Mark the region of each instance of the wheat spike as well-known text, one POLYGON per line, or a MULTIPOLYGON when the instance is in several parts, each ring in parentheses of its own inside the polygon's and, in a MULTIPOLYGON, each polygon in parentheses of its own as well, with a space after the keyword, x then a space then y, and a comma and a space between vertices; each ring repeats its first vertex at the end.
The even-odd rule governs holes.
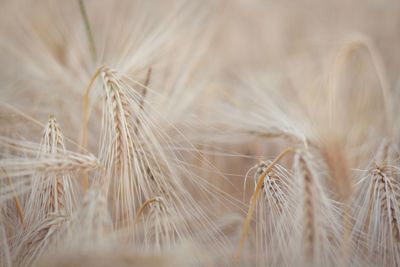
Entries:
MULTIPOLYGON (((33 178, 31 193, 27 200, 27 204, 25 208, 25 216, 26 214, 28 224, 34 224, 46 218, 48 214, 58 214, 71 215, 76 204, 77 190, 72 179, 71 175, 67 173, 63 174, 52 173, 48 174, 38 173, 33 178)), ((51 116, 45 129, 43 135, 39 152, 38 158, 46 157, 50 158, 54 155, 60 153, 66 153, 63 137, 59 126, 55 118, 51 116)))
MULTIPOLYGON (((91 170, 99 168, 99 160, 92 155, 86 155, 69 151, 50 155, 43 154, 43 152, 39 158, 37 155, 41 145, 39 144, 13 139, 0 136, 0 146, 4 149, 9 148, 15 152, 2 154, 5 157, 0 159, 0 168, 4 171, 0 173, 0 179, 12 179, 15 189, 18 194, 25 192, 31 187, 30 182, 34 175, 39 173, 53 175, 61 175, 64 173, 74 173, 83 170, 91 170)), ((5 199, 9 198, 13 190, 12 185, 0 189, 4 192, 0 194, 1 198, 5 199)))
MULTIPOLYGON (((256 233, 257 251, 256 249, 257 262, 261 267, 270 264, 273 266, 288 266, 289 262, 286 256, 289 249, 287 245, 289 240, 294 232, 294 224, 288 223, 295 219, 294 215, 296 203, 294 202, 295 198, 295 185, 293 175, 282 166, 277 163, 270 172, 264 179, 264 183, 262 188, 264 197, 258 199, 256 210, 256 233)), ((256 182, 264 172, 266 168, 272 162, 263 162, 258 165, 257 171, 254 177, 256 182)))
POLYGON ((400 237, 399 233, 400 227, 399 221, 400 217, 399 213, 400 209, 399 202, 400 198, 399 171, 396 165, 398 161, 392 145, 387 142, 383 142, 377 151, 376 157, 371 165, 371 167, 361 179, 358 185, 357 197, 355 202, 356 206, 354 216, 356 220, 353 232, 353 238, 357 240, 359 253, 363 253, 367 255, 368 259, 375 264, 380 265, 395 266, 400 263, 400 237))
POLYGON ((178 222, 181 220, 174 214, 170 214, 171 210, 166 202, 160 197, 156 197, 145 202, 138 211, 136 218, 136 224, 140 221, 143 225, 138 225, 138 229, 137 233, 142 237, 138 238, 135 238, 137 242, 147 250, 161 251, 166 249, 170 249, 179 244, 178 240, 182 238, 182 234, 180 230, 182 222, 178 222), (146 208, 148 209, 147 215, 143 213, 146 208))
POLYGON ((292 152, 293 152, 293 148, 288 148, 283 151, 273 160, 259 177, 254 192, 251 197, 250 202, 249 209, 246 217, 244 222, 240 240, 236 252, 235 259, 236 263, 240 263, 241 254, 247 237, 250 226, 251 220, 257 203, 257 199, 264 184, 264 180, 266 176, 270 173, 272 169, 283 157, 292 152))
POLYGON ((335 266, 337 260, 340 259, 339 248, 341 233, 341 225, 339 221, 341 213, 324 189, 324 181, 322 176, 317 176, 312 164, 310 164, 312 156, 309 152, 298 152, 294 161, 294 170, 297 180, 299 188, 298 192, 298 203, 302 204, 298 206, 297 219, 294 221, 301 226, 298 235, 298 239, 291 240, 298 243, 293 245, 295 256, 301 261, 303 266, 319 266, 323 265, 330 266, 335 266))
MULTIPOLYGON (((217 240, 214 245, 219 252, 223 247, 221 235, 182 183, 180 173, 190 173, 184 168, 178 156, 168 160, 166 152, 171 156, 171 139, 167 134, 160 130, 158 124, 164 120, 152 109, 151 102, 143 98, 143 94, 138 92, 136 85, 151 90, 146 86, 119 72, 103 66, 99 72, 102 79, 103 92, 105 96, 103 100, 103 114, 100 138, 99 158, 105 168, 94 179, 94 185, 102 187, 107 197, 113 199, 112 212, 114 222, 117 229, 129 229, 135 227, 135 217, 142 203, 156 196, 162 197, 168 212, 163 214, 164 219, 160 220, 158 225, 162 228, 171 229, 171 225, 179 223, 181 235, 177 236, 177 240, 192 239, 199 243, 209 242, 209 240, 217 240), (194 230, 204 233, 201 235, 194 235, 194 230), (144 102, 148 108, 144 110, 144 102)), ((190 181, 202 186, 201 190, 207 190, 201 178, 195 181, 190 181)), ((155 98, 154 91, 149 91, 145 97, 150 97, 149 93, 152 92, 155 98)), ((148 225, 149 229, 143 231, 150 231, 152 225, 148 225)), ((166 249, 170 243, 166 242, 166 249)), ((87 126, 83 125, 83 130, 87 126)))

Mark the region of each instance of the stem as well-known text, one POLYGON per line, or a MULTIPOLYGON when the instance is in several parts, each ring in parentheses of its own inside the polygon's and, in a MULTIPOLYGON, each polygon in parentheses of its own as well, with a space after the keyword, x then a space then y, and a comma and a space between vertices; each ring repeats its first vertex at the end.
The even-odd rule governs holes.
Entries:
POLYGON ((78 0, 81 15, 84 21, 85 29, 87 36, 89 45, 89 49, 91 53, 92 59, 95 63, 97 57, 96 52, 96 50, 93 36, 89 21, 83 0, 78 0))
POLYGON ((82 119, 81 122, 81 134, 80 141, 79 146, 80 144, 81 151, 86 149, 87 143, 87 132, 89 117, 89 94, 93 84, 97 77, 103 69, 105 65, 102 65, 97 69, 95 73, 92 77, 88 85, 85 89, 83 97, 82 119))
MULTIPOLYGON (((81 129, 80 134, 81 135, 79 145, 81 152, 86 150, 87 142, 88 123, 89 119, 89 99, 90 89, 91 89, 94 82, 105 66, 103 65, 97 69, 95 73, 92 77, 88 85, 85 89, 82 102, 83 102, 82 111, 81 129)), ((89 187, 89 179, 87 171, 83 171, 82 179, 81 183, 84 191, 85 193, 89 187)))

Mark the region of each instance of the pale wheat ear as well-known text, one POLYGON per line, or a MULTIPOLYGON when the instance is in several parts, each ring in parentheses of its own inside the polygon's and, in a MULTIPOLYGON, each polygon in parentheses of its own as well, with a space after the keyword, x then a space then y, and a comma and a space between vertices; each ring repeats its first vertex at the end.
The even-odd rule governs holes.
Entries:
POLYGON ((290 241, 293 242, 294 256, 292 264, 299 260, 301 266, 315 266, 334 265, 337 260, 341 259, 343 264, 349 264, 348 259, 343 259, 339 249, 341 237, 341 225, 339 221, 340 214, 337 208, 325 190, 324 179, 316 170, 312 160, 313 156, 308 151, 300 151, 295 155, 294 166, 294 173, 299 190, 298 189, 297 203, 301 203, 297 209, 295 223, 299 225, 299 231, 297 236, 290 241))
MULTIPOLYGON (((33 177, 32 188, 25 207, 25 213, 27 224, 30 225, 34 224, 41 220, 45 219, 49 213, 71 215, 74 207, 76 204, 78 191, 71 175, 67 173, 61 174, 54 173, 46 174, 38 173, 33 177)), ((66 151, 61 130, 59 124, 53 116, 50 116, 47 124, 45 128, 39 149, 38 158, 55 156, 58 154, 66 154, 66 151)))
MULTIPOLYGON (((131 161, 137 158, 138 152, 136 148, 138 140, 138 130, 140 119, 144 114, 138 114, 143 111, 143 97, 139 97, 137 92, 127 92, 127 86, 120 78, 117 72, 105 66, 101 66, 95 73, 84 93, 84 99, 82 127, 82 145, 84 148, 86 141, 88 117, 89 94, 93 84, 98 75, 102 74, 103 86, 105 93, 101 138, 100 156, 104 161, 107 171, 114 172, 116 183, 128 183, 121 187, 116 184, 116 190, 122 190, 119 195, 123 198, 122 202, 130 208, 121 211, 118 203, 122 200, 116 200, 116 211, 117 221, 122 221, 123 225, 134 219, 135 202, 125 198, 132 195, 133 185, 130 177, 135 168, 146 169, 144 165, 134 166, 131 161), (136 116, 136 122, 133 126, 131 115, 136 116), (129 194, 122 192, 123 191, 129 191, 129 194), (126 173, 129 177, 123 177, 126 173)), ((108 192, 111 177, 100 177, 94 182, 98 183, 105 188, 105 192, 108 192)), ((145 83, 150 81, 150 70, 145 83)), ((146 94, 146 90, 142 93, 146 94)), ((109 176, 105 174, 101 176, 109 176)))
POLYGON ((288 154, 293 152, 295 150, 292 148, 287 148, 278 155, 264 171, 259 177, 253 194, 250 199, 249 209, 243 225, 241 236, 235 256, 235 262, 240 265, 240 259, 250 226, 252 217, 257 203, 257 199, 263 186, 265 177, 269 174, 272 169, 282 158, 288 154))
MULTIPOLYGON (((288 251, 290 251, 289 242, 295 231, 296 226, 292 223, 295 218, 296 204, 296 192, 297 188, 292 173, 286 170, 283 166, 276 164, 270 172, 266 175, 262 189, 263 196, 257 200, 256 213, 256 237, 256 256, 257 264, 263 266, 267 265, 276 266, 287 266, 290 262, 287 257, 288 251)), ((259 163, 259 167, 254 175, 255 186, 257 186, 258 178, 264 173, 266 169, 271 163, 271 161, 259 163)))
MULTIPOLYGON (((140 224, 138 233, 142 234, 142 239, 136 240, 136 242, 140 242, 140 246, 149 249, 157 251, 168 249, 170 249, 177 244, 177 240, 181 234, 177 226, 176 218, 171 214, 169 214, 169 208, 163 197, 155 197, 143 203, 143 204, 138 211, 135 220, 135 225, 142 219, 143 224, 140 230, 140 224), (148 209, 148 213, 144 214, 144 209, 148 209)), ((136 236, 135 239, 139 239, 136 236)))
MULTIPOLYGON (((383 99, 385 114, 385 124, 388 128, 392 119, 392 114, 393 110, 392 105, 390 87, 383 62, 383 61, 377 49, 372 41, 367 36, 361 35, 357 35, 350 38, 341 49, 336 56, 334 66, 329 78, 329 82, 328 86, 331 97, 331 101, 336 101, 334 95, 337 88, 337 80, 340 76, 343 69, 348 62, 351 55, 357 51, 362 50, 366 50, 371 58, 373 64, 380 83, 383 99)), ((332 109, 332 104, 334 105, 337 103, 331 103, 330 108, 331 116, 335 116, 332 109)))
MULTIPOLYGON (((175 153, 171 137, 167 134, 168 129, 161 128, 159 124, 164 122, 169 127, 182 136, 180 132, 155 110, 153 105, 149 104, 144 109, 144 104, 153 103, 149 100, 159 100, 160 95, 143 84, 115 70, 105 67, 99 72, 102 82, 101 87, 103 95, 103 112, 99 145, 99 159, 104 168, 93 177, 93 185, 100 187, 108 199, 112 200, 111 211, 115 229, 119 231, 125 231, 131 236, 137 235, 135 222, 137 211, 144 202, 157 196, 162 197, 165 210, 156 210, 152 215, 161 217, 155 225, 165 230, 157 230, 166 241, 171 231, 174 236, 168 242, 158 242, 159 246, 167 247, 176 241, 191 240, 197 245, 204 245, 208 242, 213 242, 212 246, 218 251, 227 251, 227 242, 205 213, 186 187, 186 183, 180 179, 183 177, 188 178, 189 182, 201 186, 200 190, 203 194, 209 187, 198 177, 193 175, 185 166, 184 162, 175 153), (147 90, 151 91, 152 95, 147 94, 147 90)), ((143 233, 151 232, 154 225, 143 224, 143 233)), ((196 259, 201 261, 206 257, 201 254, 196 259)))
MULTIPOLYGON (((85 88, 83 96, 82 116, 81 125, 80 136, 80 140, 79 144, 82 150, 86 149, 87 147, 88 125, 90 112, 89 111, 89 105, 90 107, 89 99, 91 90, 95 82, 99 75, 106 72, 111 70, 105 65, 102 65, 96 70, 91 79, 87 87, 85 88)), ((145 82, 143 86, 142 98, 141 98, 139 106, 141 111, 143 111, 144 103, 144 99, 147 93, 147 87, 150 81, 152 70, 151 66, 148 70, 145 82)), ((89 186, 89 182, 88 178, 87 173, 84 173, 82 179, 83 179, 82 184, 85 192, 89 186)), ((137 116, 134 131, 135 135, 137 135, 138 128, 140 124, 140 118, 141 117, 137 116)))
POLYGON ((353 232, 353 239, 357 240, 358 249, 361 253, 365 254, 369 260, 378 266, 396 266, 400 264, 400 186, 398 178, 400 174, 398 166, 398 153, 392 153, 396 150, 389 142, 383 142, 378 150, 369 170, 367 170, 358 185, 354 211, 355 224, 353 232))
MULTIPOLYGON (((359 147, 366 143, 371 143, 382 136, 387 136, 394 137, 393 116, 394 112, 392 95, 388 78, 384 66, 383 61, 373 42, 367 36, 359 35, 355 35, 350 38, 344 43, 335 56, 327 81, 327 96, 322 102, 326 104, 327 112, 325 120, 320 127, 324 135, 330 134, 335 137, 339 137, 344 146, 351 150, 355 147, 359 147), (370 118, 367 120, 362 120, 366 117, 370 118), (373 132, 375 134, 367 134, 373 132)), ((370 158, 363 156, 374 152, 372 148, 371 150, 350 160, 348 164, 354 167, 364 167, 370 158)))
POLYGON ((10 186, 3 186, 0 190, 0 202, 15 197, 13 186, 18 194, 25 193, 31 189, 31 181, 34 175, 39 173, 53 175, 61 175, 70 172, 74 173, 79 171, 96 169, 100 166, 98 159, 92 155, 85 155, 68 151, 51 155, 42 154, 39 158, 37 155, 41 145, 36 143, 28 142, 0 136, 0 146, 2 150, 0 153, 5 158, 0 159, 0 168, 4 171, 0 173, 0 180, 12 178, 14 184, 10 186))
POLYGON ((315 220, 316 213, 313 205, 315 204, 314 197, 315 199, 314 193, 315 195, 314 188, 315 178, 312 176, 304 158, 300 156, 298 159, 298 170, 303 181, 304 185, 303 189, 304 199, 303 203, 304 215, 304 227, 303 231, 304 251, 307 263, 313 263, 313 260, 315 251, 315 237, 316 239, 315 220))
MULTIPOLYGON (((26 199, 24 214, 26 225, 22 236, 18 238, 16 247, 13 253, 13 260, 17 266, 23 266, 32 264, 37 257, 47 249, 51 241, 55 245, 57 242, 59 231, 66 221, 66 217, 71 215, 76 204, 77 190, 72 179, 71 175, 65 172, 40 172, 33 174, 31 187, 29 196, 26 199)), ((60 127, 54 117, 50 116, 44 131, 40 146, 38 148, 37 159, 47 158, 51 159, 60 154, 62 155, 67 153, 64 144, 63 138, 60 127)))

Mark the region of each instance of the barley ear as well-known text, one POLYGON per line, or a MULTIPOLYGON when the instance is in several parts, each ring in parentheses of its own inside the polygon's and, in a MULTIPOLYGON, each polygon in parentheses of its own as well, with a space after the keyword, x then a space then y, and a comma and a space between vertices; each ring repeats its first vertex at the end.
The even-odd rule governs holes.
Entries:
POLYGON ((235 258, 235 262, 240 265, 240 259, 243 249, 248 233, 250 227, 252 216, 254 212, 259 194, 263 185, 265 178, 276 164, 285 156, 290 153, 294 152, 293 148, 289 147, 280 153, 271 163, 265 170, 263 174, 259 178, 255 190, 250 199, 249 209, 248 210, 247 215, 243 224, 241 235, 238 247, 236 251, 235 258))

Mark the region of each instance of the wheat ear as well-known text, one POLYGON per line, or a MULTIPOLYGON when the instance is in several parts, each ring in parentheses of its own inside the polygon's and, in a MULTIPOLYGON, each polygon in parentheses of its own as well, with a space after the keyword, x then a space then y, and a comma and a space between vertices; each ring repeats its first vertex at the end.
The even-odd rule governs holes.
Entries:
POLYGON ((235 258, 236 263, 238 264, 240 263, 240 259, 242 252, 248 233, 251 221, 256 205, 259 194, 263 186, 265 178, 276 164, 285 156, 295 150, 292 148, 287 148, 278 155, 265 170, 263 174, 261 174, 255 188, 254 192, 251 197, 248 211, 245 220, 243 224, 241 236, 238 247, 236 251, 235 258))
POLYGON ((168 205, 162 197, 155 197, 145 202, 140 208, 137 213, 135 222, 137 225, 141 217, 143 221, 142 229, 139 228, 139 233, 141 233, 144 239, 139 242, 147 247, 159 251, 167 249, 171 249, 177 242, 176 237, 182 238, 182 234, 174 220, 178 219, 176 215, 170 214, 170 210, 168 205), (145 215, 143 213, 146 208, 150 211, 145 215))
POLYGON ((304 200, 303 204, 304 214, 304 218, 303 218, 305 226, 303 232, 304 248, 307 259, 312 259, 314 255, 314 251, 315 235, 315 216, 313 196, 314 192, 313 178, 307 165, 304 158, 300 156, 299 161, 299 166, 300 174, 304 180, 304 185, 302 189, 304 193, 304 200))
POLYGON ((299 259, 302 266, 316 266, 335 265, 337 261, 343 254, 340 253, 340 240, 343 235, 340 220, 341 212, 337 203, 331 199, 325 188, 326 178, 314 167, 315 159, 310 151, 300 151, 295 155, 294 166, 294 172, 298 185, 298 203, 302 203, 298 207, 297 218, 295 221, 299 226, 298 239, 294 238, 292 241, 296 243, 293 248, 296 256, 293 259, 292 265, 299 259))
MULTIPOLYGON (((384 265, 393 266, 400 264, 400 187, 398 179, 399 173, 396 156, 393 152, 392 145, 384 142, 377 151, 377 155, 372 164, 372 168, 368 170, 366 175, 360 182, 357 194, 357 202, 358 206, 354 215, 356 219, 354 232, 355 238, 359 239, 358 235, 361 233, 366 233, 366 244, 368 248, 368 256, 371 261, 380 266, 384 265)), ((357 244, 362 245, 360 240, 357 244)))
MULTIPOLYGON (((67 173, 62 174, 52 173, 39 173, 34 176, 30 195, 27 201, 27 204, 25 212, 29 224, 33 224, 46 218, 49 213, 71 215, 75 204, 77 191, 73 182, 71 175, 67 173)), ((45 128, 39 152, 38 158, 45 157, 51 158, 54 155, 66 153, 63 137, 59 124, 53 116, 51 115, 45 128)))
MULTIPOLYGON (((328 87, 329 89, 329 93, 335 97, 330 97, 331 101, 338 101, 334 95, 335 91, 338 87, 336 83, 337 79, 340 75, 346 65, 348 60, 352 54, 358 51, 365 49, 368 53, 374 65, 380 84, 383 97, 385 113, 385 125, 390 134, 392 133, 392 129, 390 128, 390 124, 393 120, 392 115, 393 111, 393 107, 392 102, 390 98, 391 95, 389 81, 384 66, 383 61, 377 49, 371 39, 366 36, 361 35, 355 36, 348 40, 338 53, 335 59, 335 62, 332 70, 330 74, 328 87)), ((331 116, 334 116, 333 110, 331 104, 330 109, 331 116)))
MULTIPOLYGON (((295 224, 291 223, 295 220, 295 206, 296 208, 295 197, 296 187, 293 175, 282 166, 277 163, 265 178, 262 189, 264 197, 257 200, 256 215, 256 234, 257 246, 256 251, 257 259, 257 263, 263 266, 269 264, 273 266, 287 266, 289 262, 286 255, 289 250, 288 244, 290 239, 294 232, 295 224)), ((270 161, 260 163, 254 177, 256 183, 265 170, 271 163, 270 161)))

